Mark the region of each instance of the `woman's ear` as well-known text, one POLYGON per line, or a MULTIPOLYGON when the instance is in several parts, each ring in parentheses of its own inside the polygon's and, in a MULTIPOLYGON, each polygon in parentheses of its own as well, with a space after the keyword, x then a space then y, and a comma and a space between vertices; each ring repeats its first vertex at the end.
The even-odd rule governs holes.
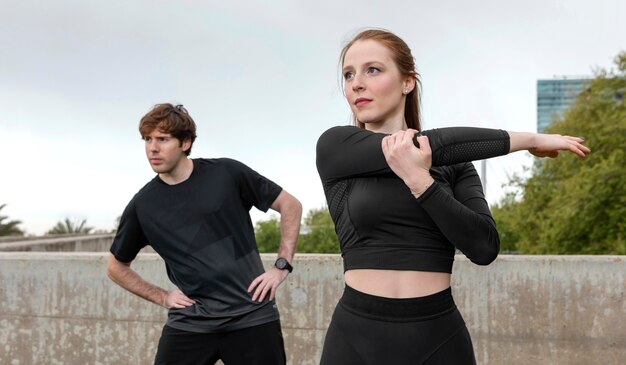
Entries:
POLYGON ((405 94, 409 94, 415 87, 415 85, 416 81, 414 77, 410 76, 406 78, 403 83, 404 89, 403 87, 404 93, 405 94))

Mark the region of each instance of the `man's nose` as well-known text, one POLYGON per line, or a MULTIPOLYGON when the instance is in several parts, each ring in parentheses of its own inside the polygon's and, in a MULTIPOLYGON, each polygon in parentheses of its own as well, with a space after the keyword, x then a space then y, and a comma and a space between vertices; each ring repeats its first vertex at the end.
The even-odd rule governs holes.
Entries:
POLYGON ((148 147, 150 151, 158 151, 158 145, 156 140, 151 140, 149 143, 148 147))

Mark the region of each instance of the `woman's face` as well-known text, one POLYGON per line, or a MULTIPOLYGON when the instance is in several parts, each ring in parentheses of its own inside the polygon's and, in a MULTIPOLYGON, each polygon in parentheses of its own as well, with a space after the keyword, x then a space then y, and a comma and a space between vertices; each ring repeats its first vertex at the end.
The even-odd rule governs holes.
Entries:
POLYGON ((404 118, 405 94, 411 91, 413 87, 412 78, 402 76, 399 71, 389 49, 377 41, 373 40, 359 40, 350 47, 345 54, 343 65, 344 88, 345 96, 357 120, 365 124, 366 129, 381 132, 393 132, 407 128, 404 118))

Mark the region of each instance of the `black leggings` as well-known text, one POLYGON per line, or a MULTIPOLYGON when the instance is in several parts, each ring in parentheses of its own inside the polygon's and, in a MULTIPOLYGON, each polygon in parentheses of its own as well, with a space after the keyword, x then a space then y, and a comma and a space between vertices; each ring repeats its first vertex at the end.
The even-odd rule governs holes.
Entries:
POLYGON ((264 324, 224 333, 198 333, 179 330, 165 325, 159 343, 154 365, 214 365, 219 358, 227 365, 284 365, 286 361, 283 339, 279 320, 264 324))
POLYGON ((325 340, 320 365, 370 365, 392 364, 397 365, 436 364, 475 365, 476 363, 470 336, 463 320, 453 300, 450 288, 425 297, 402 299, 385 298, 362 293, 347 286, 334 312, 325 340))

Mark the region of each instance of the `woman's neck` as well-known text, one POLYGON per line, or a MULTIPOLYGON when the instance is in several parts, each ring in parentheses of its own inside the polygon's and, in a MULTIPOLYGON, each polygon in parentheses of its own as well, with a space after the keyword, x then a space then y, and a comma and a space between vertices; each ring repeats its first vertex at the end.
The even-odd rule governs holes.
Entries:
POLYGON ((403 116, 401 119, 391 120, 387 120, 379 122, 373 123, 367 123, 364 125, 365 129, 377 133, 392 134, 398 131, 405 130, 408 128, 403 116))

